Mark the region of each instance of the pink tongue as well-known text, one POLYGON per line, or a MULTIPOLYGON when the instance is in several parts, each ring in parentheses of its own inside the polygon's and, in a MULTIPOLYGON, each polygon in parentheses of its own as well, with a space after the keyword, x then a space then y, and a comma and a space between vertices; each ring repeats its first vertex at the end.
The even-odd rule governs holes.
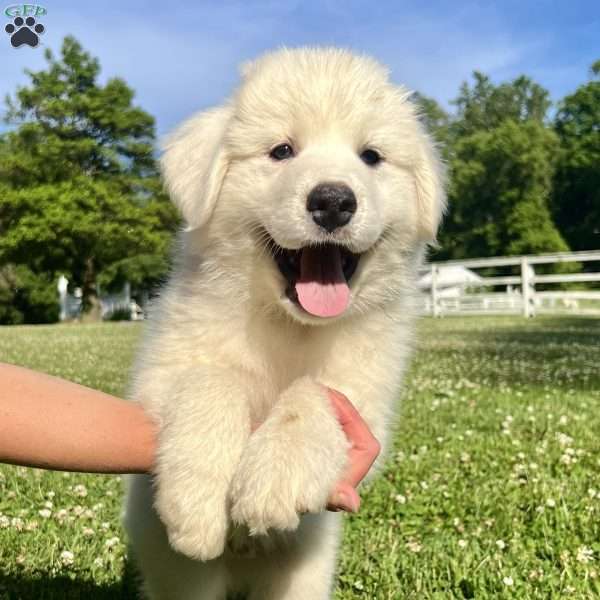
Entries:
POLYGON ((334 317, 343 313, 349 304, 350 291, 343 273, 340 250, 334 246, 319 247, 307 247, 302 250, 300 266, 300 277, 295 286, 300 304, 310 314, 321 317, 334 317))

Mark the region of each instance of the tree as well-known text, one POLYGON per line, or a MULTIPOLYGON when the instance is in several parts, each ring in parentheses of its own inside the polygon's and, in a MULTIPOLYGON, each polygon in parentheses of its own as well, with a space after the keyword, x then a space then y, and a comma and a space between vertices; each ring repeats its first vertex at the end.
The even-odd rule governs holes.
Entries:
POLYGON ((553 222, 549 207, 553 173, 558 144, 556 136, 544 123, 545 115, 549 105, 548 92, 524 76, 496 86, 485 75, 475 72, 473 88, 464 83, 456 100, 457 112, 448 129, 448 137, 451 148, 449 155, 449 210, 440 237, 441 249, 438 253, 439 258, 458 258, 566 250, 567 246, 553 222))
POLYGON ((548 206, 553 170, 553 161, 558 145, 554 133, 537 122, 519 123, 509 119, 489 131, 481 131, 459 138, 454 147, 454 157, 452 161, 449 195, 451 199, 451 217, 445 224, 441 239, 445 255, 456 258, 534 253, 567 250, 567 246, 553 223, 548 206))
POLYGON ((57 321, 59 310, 56 295, 56 282, 48 280, 45 274, 37 275, 25 265, 7 264, 0 268, 0 324, 19 324, 27 321, 31 323, 43 323, 57 321))
POLYGON ((54 283, 59 273, 67 275, 74 285, 82 287, 84 310, 97 306, 96 292, 98 281, 110 289, 128 280, 135 285, 149 285, 159 280, 166 271, 171 234, 178 218, 161 190, 154 158, 154 120, 148 113, 132 105, 133 91, 119 78, 110 79, 104 86, 98 85, 99 63, 86 52, 74 38, 68 36, 63 43, 59 60, 46 50, 47 69, 37 72, 27 71, 31 85, 18 89, 14 99, 7 98, 7 121, 16 127, 4 136, 0 148, 0 264, 26 265, 33 274, 54 283))
POLYGON ((561 103, 554 122, 554 128, 560 140, 560 150, 555 178, 552 206, 556 221, 564 232, 565 237, 574 250, 600 249, 600 59, 592 65, 591 71, 593 79, 580 87, 571 95, 567 96, 561 103))
POLYGON ((457 108, 457 117, 453 123, 455 135, 466 135, 500 126, 506 119, 511 119, 516 122, 524 122, 532 120, 543 124, 548 109, 550 105, 549 92, 525 76, 521 76, 510 82, 506 82, 496 86, 490 81, 489 77, 479 72, 475 71, 473 75, 475 81, 471 88, 466 82, 462 84, 459 94, 453 103, 457 108))
POLYGON ((441 107, 437 101, 418 92, 415 92, 412 97, 412 101, 418 106, 420 118, 427 130, 440 145, 444 151, 447 146, 450 121, 450 117, 446 111, 441 107))

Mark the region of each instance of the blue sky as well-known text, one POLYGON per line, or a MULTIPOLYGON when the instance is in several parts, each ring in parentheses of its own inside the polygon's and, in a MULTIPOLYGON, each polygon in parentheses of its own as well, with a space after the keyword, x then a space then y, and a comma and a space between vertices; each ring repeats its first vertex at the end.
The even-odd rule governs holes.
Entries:
POLYGON ((12 93, 17 85, 27 82, 22 69, 40 69, 44 64, 42 47, 58 48, 64 35, 73 34, 102 64, 102 80, 120 75, 136 90, 136 102, 155 116, 160 135, 196 110, 219 103, 234 88, 237 80, 237 65, 269 49, 284 45, 337 45, 372 54, 390 67, 393 80, 431 96, 445 105, 456 95, 459 86, 476 68, 501 81, 525 73, 550 90, 553 100, 561 98, 587 79, 590 64, 600 57, 600 3, 596 0, 461 2, 382 0, 374 3, 356 0, 342 1, 249 1, 189 2, 40 2, 49 12, 41 21, 47 29, 38 48, 12 48, 2 26, 0 45, 0 94, 12 93))

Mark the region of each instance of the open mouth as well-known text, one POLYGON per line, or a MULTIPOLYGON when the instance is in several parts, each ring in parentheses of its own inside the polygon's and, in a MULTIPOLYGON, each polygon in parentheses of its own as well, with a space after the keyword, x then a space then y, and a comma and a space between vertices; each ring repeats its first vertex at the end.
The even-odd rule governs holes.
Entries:
POLYGON ((287 281, 286 296, 308 313, 320 317, 334 317, 343 313, 348 306, 350 299, 350 291, 349 284, 357 268, 361 255, 353 253, 341 245, 330 243, 306 246, 297 250, 291 250, 280 247, 272 239, 270 245, 276 265, 287 281))

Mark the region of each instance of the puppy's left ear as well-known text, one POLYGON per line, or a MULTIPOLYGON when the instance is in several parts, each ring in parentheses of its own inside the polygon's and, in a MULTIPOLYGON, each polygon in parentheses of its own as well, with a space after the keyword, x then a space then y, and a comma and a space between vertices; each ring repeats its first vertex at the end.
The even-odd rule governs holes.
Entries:
POLYGON ((417 159, 414 170, 415 176, 419 221, 419 236, 423 241, 435 243, 438 228, 446 207, 446 194, 445 190, 446 180, 446 170, 437 149, 427 133, 420 127, 420 135, 422 139, 420 155, 417 159))
POLYGON ((180 210, 190 229, 199 228, 207 222, 211 215, 220 192, 228 165, 228 159, 222 142, 231 116, 231 108, 227 105, 202 112, 188 120, 166 139, 164 146, 164 153, 160 160, 162 174, 172 201, 180 210))

